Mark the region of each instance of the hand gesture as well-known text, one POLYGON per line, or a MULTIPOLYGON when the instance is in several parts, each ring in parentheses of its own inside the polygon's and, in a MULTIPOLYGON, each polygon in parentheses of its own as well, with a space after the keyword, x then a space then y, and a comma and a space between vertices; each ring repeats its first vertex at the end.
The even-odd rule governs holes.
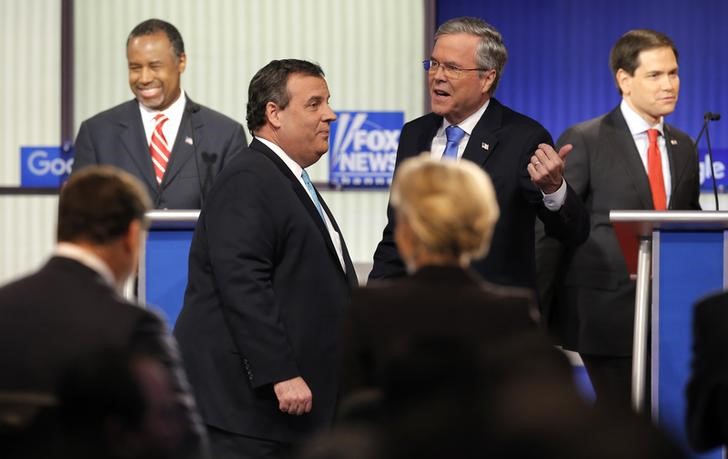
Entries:
POLYGON ((566 157, 573 148, 571 144, 564 145, 557 153, 552 146, 545 144, 539 144, 537 150, 535 151, 527 168, 532 181, 544 194, 551 194, 558 190, 562 184, 566 157))

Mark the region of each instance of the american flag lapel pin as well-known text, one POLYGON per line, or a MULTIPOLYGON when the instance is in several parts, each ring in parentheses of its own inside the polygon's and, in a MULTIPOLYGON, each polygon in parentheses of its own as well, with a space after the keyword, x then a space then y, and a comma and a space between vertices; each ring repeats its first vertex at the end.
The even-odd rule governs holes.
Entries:
POLYGON ((488 143, 484 142, 481 143, 481 148, 486 151, 490 151, 489 150, 490 147, 488 143))
POLYGON ((190 136, 186 136, 185 139, 185 143, 189 145, 193 145, 193 140, 190 136))

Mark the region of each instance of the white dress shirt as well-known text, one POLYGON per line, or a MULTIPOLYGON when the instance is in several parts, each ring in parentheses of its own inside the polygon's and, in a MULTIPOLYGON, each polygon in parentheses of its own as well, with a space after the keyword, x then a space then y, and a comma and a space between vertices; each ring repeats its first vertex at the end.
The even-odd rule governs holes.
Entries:
MULTIPOLYGON (((260 141, 274 152, 287 166, 298 180, 301 186, 314 204, 313 198, 309 193, 307 188, 303 181, 302 176, 303 168, 289 156, 276 144, 266 139, 255 136, 254 138, 260 141)), ((335 249, 342 268, 346 273, 346 267, 343 256, 343 252, 340 235, 334 228, 327 214, 322 208, 325 224, 335 249)))

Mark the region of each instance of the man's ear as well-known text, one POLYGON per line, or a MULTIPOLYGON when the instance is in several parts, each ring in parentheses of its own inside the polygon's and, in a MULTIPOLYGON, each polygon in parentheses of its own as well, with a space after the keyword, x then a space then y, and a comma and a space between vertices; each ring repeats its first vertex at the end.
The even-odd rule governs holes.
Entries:
POLYGON ((178 71, 180 74, 184 72, 186 68, 186 64, 187 62, 185 53, 181 53, 178 59, 177 67, 178 71))
POLYGON ((481 92, 484 94, 489 93, 495 81, 496 76, 497 72, 495 69, 491 69, 484 72, 486 74, 481 77, 482 82, 481 87, 481 92))
POLYGON ((280 128, 281 124, 280 116, 282 111, 276 103, 270 101, 266 103, 265 111, 265 115, 266 119, 270 125, 276 129, 280 128))
POLYGON ((631 95, 631 85, 633 76, 623 69, 620 68, 617 72, 615 78, 618 86, 620 90, 623 95, 631 95))
POLYGON ((140 220, 134 219, 130 224, 126 232, 123 237, 123 241, 124 249, 127 253, 138 253, 143 235, 144 233, 142 224, 140 220))

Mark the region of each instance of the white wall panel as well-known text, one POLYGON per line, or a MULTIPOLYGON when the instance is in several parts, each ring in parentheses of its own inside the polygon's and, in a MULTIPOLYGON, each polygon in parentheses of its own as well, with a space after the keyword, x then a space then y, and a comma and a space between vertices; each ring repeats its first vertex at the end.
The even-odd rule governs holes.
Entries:
POLYGON ((19 149, 21 145, 60 145, 60 0, 35 0, 9 1, 3 0, 0 4, 0 54, 3 64, 0 68, 0 98, 3 102, 3 108, 0 112, 0 186, 20 186, 19 149))
POLYGON ((49 257, 55 244, 55 237, 58 199, 56 195, 32 196, 19 196, 0 196, 0 243, 0 285, 37 268, 49 257))

